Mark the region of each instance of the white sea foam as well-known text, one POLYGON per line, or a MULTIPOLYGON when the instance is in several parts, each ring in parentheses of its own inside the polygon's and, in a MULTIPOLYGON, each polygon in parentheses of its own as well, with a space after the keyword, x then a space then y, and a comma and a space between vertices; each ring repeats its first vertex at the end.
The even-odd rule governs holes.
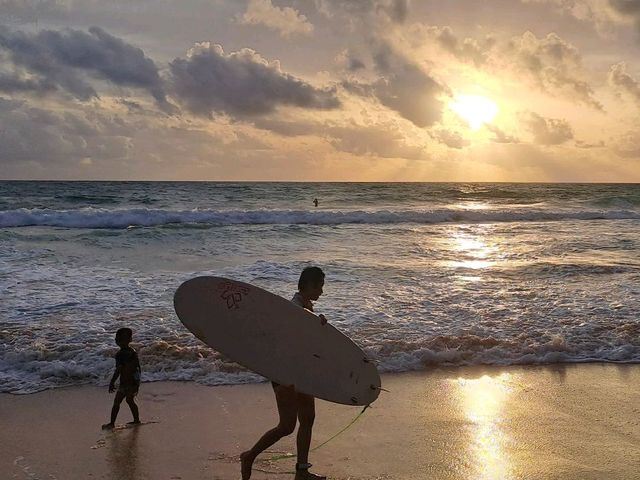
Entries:
MULTIPOLYGON (((516 365, 599 362, 628 363, 640 363, 640 346, 624 343, 595 351, 588 339, 574 339, 571 344, 562 339, 535 344, 531 338, 522 338, 520 343, 491 337, 462 336, 433 338, 410 342, 382 338, 364 348, 367 353, 377 364, 380 372, 396 372, 427 369, 442 366, 501 365, 516 365)), ((52 345, 34 344, 18 352, 6 353, 0 360, 0 392, 19 394, 31 393, 46 389, 72 385, 89 384, 106 385, 114 365, 112 357, 117 348, 105 346, 94 351, 78 345, 64 352, 52 345)), ((157 341, 146 344, 137 342, 132 345, 138 350, 143 370, 142 381, 192 381, 212 385, 262 382, 263 378, 226 359, 205 346, 193 343, 190 339, 174 341, 157 341)))
POLYGON ((132 209, 114 210, 87 208, 80 210, 68 210, 23 209, 0 211, 0 228, 34 226, 46 226, 72 228, 113 229, 121 229, 136 226, 149 227, 176 224, 200 224, 217 225, 250 224, 301 224, 324 225, 355 224, 391 224, 410 223, 423 224, 446 223, 477 223, 535 221, 640 219, 640 212, 632 210, 559 210, 514 208, 508 209, 467 210, 463 209, 397 210, 308 211, 304 210, 183 210, 179 211, 150 209, 132 209))

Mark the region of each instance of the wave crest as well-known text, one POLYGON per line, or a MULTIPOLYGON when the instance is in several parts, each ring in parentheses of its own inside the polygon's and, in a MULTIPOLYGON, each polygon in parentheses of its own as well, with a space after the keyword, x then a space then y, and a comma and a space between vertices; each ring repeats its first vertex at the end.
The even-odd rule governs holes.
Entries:
POLYGON ((62 210, 24 209, 0 211, 0 228, 35 226, 102 229, 121 229, 138 226, 149 227, 168 225, 193 225, 274 224, 301 224, 324 225, 353 224, 389 224, 412 223, 422 224, 441 223, 476 223, 538 221, 640 219, 640 212, 629 210, 577 210, 557 211, 538 209, 502 209, 480 210, 439 209, 427 210, 366 210, 344 211, 266 210, 184 210, 134 209, 116 210, 87 208, 80 210, 62 210))

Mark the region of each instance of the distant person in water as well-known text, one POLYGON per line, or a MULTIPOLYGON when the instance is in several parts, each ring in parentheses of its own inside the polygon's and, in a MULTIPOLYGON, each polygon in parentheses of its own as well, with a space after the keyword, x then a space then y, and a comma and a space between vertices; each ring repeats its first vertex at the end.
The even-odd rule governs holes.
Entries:
MULTIPOLYGON (((315 397, 297 391, 291 386, 287 386, 272 382, 279 415, 279 422, 277 426, 265 433, 251 449, 241 454, 241 466, 242 480, 248 480, 251 475, 252 466, 257 456, 285 436, 290 435, 295 429, 297 419, 300 423, 297 435, 297 458, 295 480, 325 480, 326 476, 320 476, 307 471, 312 465, 307 461, 311 442, 313 424, 315 417, 315 397)), ((322 295, 325 275, 319 267, 307 267, 301 273, 298 284, 298 291, 293 297, 291 301, 300 307, 313 311, 313 302, 322 295)), ((323 325, 328 322, 322 313, 319 317, 323 325)))
POLYGON ((319 203, 317 198, 316 197, 313 201, 315 207, 319 207, 318 206, 319 203))
POLYGON ((116 380, 120 378, 119 386, 116 392, 112 409, 111 414, 110 422, 102 426, 103 429, 110 429, 114 428, 116 419, 119 411, 122 400, 125 399, 131 410, 133 417, 133 421, 128 424, 135 425, 140 424, 139 413, 138 407, 135 402, 135 396, 137 395, 140 383, 141 374, 141 370, 137 352, 132 348, 129 345, 132 340, 132 330, 129 328, 120 328, 116 333, 115 342, 120 348, 115 357, 116 363, 116 368, 109 385, 109 393, 113 393, 116 390, 115 385, 116 380))

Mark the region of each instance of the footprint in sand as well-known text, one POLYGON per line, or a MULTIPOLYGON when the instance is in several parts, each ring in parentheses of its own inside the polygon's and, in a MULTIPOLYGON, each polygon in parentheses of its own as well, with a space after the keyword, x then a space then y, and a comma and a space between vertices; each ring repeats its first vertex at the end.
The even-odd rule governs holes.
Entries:
POLYGON ((106 441, 104 439, 100 439, 96 442, 97 443, 90 448, 92 449, 96 449, 104 447, 106 445, 106 441))
MULTIPOLYGON (((14 461, 13 464, 18 467, 21 468, 24 473, 28 478, 38 480, 42 478, 34 472, 32 472, 32 468, 23 456, 17 456, 14 461)), ((53 474, 50 474, 46 477, 50 480, 58 480, 53 474)))
MULTIPOLYGON (((136 424, 130 423, 117 425, 111 429, 103 429, 104 434, 115 434, 121 431, 140 427, 145 425, 154 424, 160 423, 160 421, 147 421, 136 424)), ((96 443, 90 449, 97 449, 105 447, 106 441, 104 437, 96 441, 96 443)))

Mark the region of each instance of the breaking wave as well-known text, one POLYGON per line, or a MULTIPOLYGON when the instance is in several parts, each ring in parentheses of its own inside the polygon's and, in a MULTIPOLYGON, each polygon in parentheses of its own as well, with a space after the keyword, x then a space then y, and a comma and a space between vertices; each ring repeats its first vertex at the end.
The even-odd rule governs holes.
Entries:
MULTIPOLYGON (((469 334, 457 336, 430 336, 419 340, 409 341, 390 339, 362 345, 370 358, 376 362, 381 372, 397 372, 423 370, 435 367, 454 367, 478 365, 532 365, 593 362, 640 363, 640 347, 634 339, 640 328, 635 324, 626 324, 617 328, 616 341, 611 345, 594 346, 594 342, 583 339, 555 336, 537 342, 533 339, 513 338, 509 339, 469 334)), ((91 353, 81 345, 75 346, 38 342, 18 351, 6 352, 0 357, 0 392, 26 394, 57 387, 83 384, 105 385, 113 368, 113 355, 117 349, 101 346, 91 353)), ((187 342, 156 340, 146 345, 133 345, 138 349, 143 367, 143 381, 193 381, 209 385, 255 383, 265 379, 190 338, 187 342)))
POLYGON ((137 226, 148 227, 179 224, 184 225, 283 224, 337 225, 342 224, 390 224, 411 223, 424 224, 447 223, 478 223, 577 220, 601 220, 640 219, 640 212, 631 210, 578 210, 510 209, 472 210, 448 209, 418 210, 388 210, 320 211, 316 212, 300 210, 183 210, 136 209, 114 210, 89 208, 81 210, 68 210, 24 209, 0 211, 0 228, 35 226, 102 229, 122 229, 137 226))

